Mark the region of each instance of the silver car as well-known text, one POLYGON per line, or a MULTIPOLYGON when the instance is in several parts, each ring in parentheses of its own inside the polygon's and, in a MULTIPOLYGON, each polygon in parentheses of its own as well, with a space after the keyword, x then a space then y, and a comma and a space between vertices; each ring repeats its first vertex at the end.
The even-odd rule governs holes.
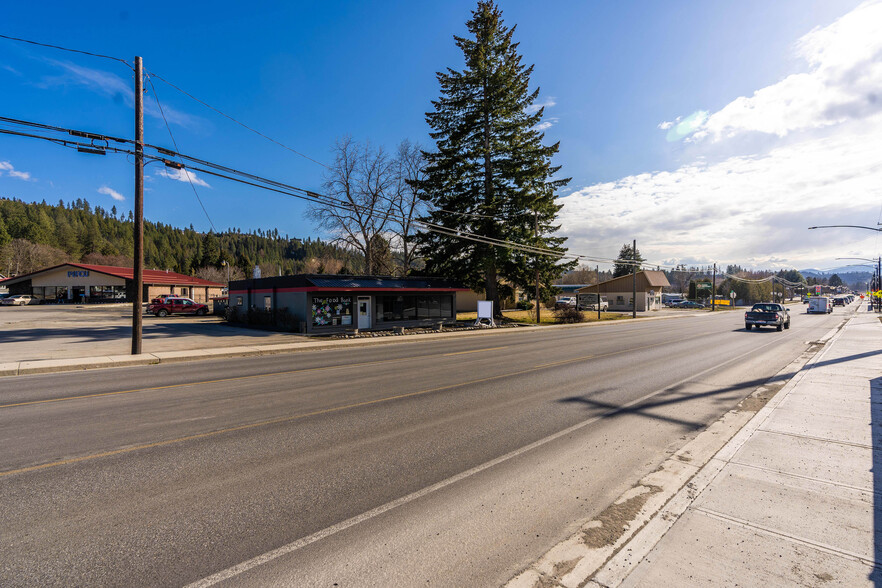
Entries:
POLYGON ((2 300, 2 305, 19 305, 19 306, 37 303, 37 299, 32 296, 28 295, 12 295, 2 300))

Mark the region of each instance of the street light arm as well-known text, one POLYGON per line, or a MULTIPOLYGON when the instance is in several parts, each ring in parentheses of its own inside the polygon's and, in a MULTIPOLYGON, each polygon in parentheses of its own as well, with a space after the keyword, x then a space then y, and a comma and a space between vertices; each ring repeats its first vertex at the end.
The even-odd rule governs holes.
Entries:
POLYGON ((823 225, 821 226, 816 226, 808 227, 809 230, 813 229, 828 228, 856 228, 869 230, 878 232, 882 232, 882 228, 872 227, 853 225, 823 225))

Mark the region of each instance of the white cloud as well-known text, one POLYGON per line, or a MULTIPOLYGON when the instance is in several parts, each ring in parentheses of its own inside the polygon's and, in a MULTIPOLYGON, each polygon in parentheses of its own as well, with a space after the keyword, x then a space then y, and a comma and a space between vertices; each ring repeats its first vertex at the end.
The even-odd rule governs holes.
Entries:
POLYGON ((174 180, 184 182, 192 182, 192 184, 204 187, 211 187, 209 184, 200 178, 193 172, 182 169, 173 169, 161 169, 157 170, 155 175, 174 180))
MULTIPOLYGON (((130 106, 134 105, 134 92, 132 82, 113 73, 85 67, 68 62, 49 59, 45 59, 48 63, 64 71, 61 75, 43 77, 37 87, 47 88, 60 86, 79 85, 87 88, 92 91, 109 97, 119 103, 123 103, 130 106)), ((162 111, 158 108, 152 92, 149 92, 145 104, 145 114, 158 119, 162 119, 162 113, 169 123, 191 128, 196 127, 204 123, 203 119, 180 111, 163 102, 162 111)))
POLYGON ((548 97, 544 99, 546 100, 528 106, 525 110, 527 114, 533 114, 537 112, 542 108, 546 108, 555 106, 556 102, 554 97, 548 97))
POLYGON ((754 267, 829 267, 834 258, 856 250, 866 257, 879 254, 878 233, 851 229, 807 231, 808 226, 838 224, 875 226, 882 203, 882 39, 882 0, 865 2, 830 25, 811 31, 796 42, 797 53, 808 63, 808 71, 787 76, 778 83, 756 90, 751 97, 738 97, 717 112, 700 111, 658 125, 672 142, 687 136, 688 148, 679 152, 691 161, 674 170, 638 174, 580 189, 561 199, 561 233, 569 237, 571 252, 613 258, 621 246, 635 238, 644 257, 656 263, 734 263, 754 267))
POLYGON ((559 122, 559 118, 551 117, 544 121, 534 126, 534 130, 541 132, 546 130, 550 128, 559 122))
POLYGON ((827 27, 817 28, 803 36, 795 44, 796 54, 807 62, 810 71, 789 75, 779 82, 756 91, 749 97, 739 97, 720 110, 711 114, 703 124, 696 127, 693 140, 709 139, 719 141, 745 132, 756 132, 783 137, 796 131, 816 129, 870 116, 882 110, 882 2, 875 0, 862 4, 827 27))
POLYGON ((561 233, 569 237, 567 245, 574 252, 614 258, 622 244, 637 238, 640 251, 650 261, 674 260, 689 263, 731 262, 758 267, 826 266, 842 249, 864 243, 868 250, 875 251, 875 234, 868 231, 808 231, 806 227, 821 224, 875 224, 882 198, 882 114, 852 123, 824 137, 815 137, 771 150, 767 154, 734 156, 713 164, 698 160, 674 170, 639 174, 582 189, 561 199, 561 233))
POLYGON ((107 186, 101 186, 97 191, 102 194, 109 195, 113 199, 117 201, 123 201, 126 199, 123 195, 107 186))
POLYGON ((0 176, 7 175, 12 178, 28 181, 32 180, 31 173, 15 170, 14 166, 8 161, 0 161, 0 176))

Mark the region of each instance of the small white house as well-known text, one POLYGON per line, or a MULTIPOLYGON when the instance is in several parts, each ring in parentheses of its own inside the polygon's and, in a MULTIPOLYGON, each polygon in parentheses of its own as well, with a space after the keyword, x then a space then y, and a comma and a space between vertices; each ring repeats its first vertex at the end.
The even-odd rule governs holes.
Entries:
MULTIPOLYGON (((616 278, 594 285, 582 287, 577 290, 578 294, 598 293, 607 298, 610 311, 632 311, 632 303, 635 277, 631 275, 616 278)), ((657 310, 662 307, 661 295, 663 287, 671 287, 663 271, 644 270, 636 273, 636 291, 637 295, 636 306, 636 311, 657 310)))

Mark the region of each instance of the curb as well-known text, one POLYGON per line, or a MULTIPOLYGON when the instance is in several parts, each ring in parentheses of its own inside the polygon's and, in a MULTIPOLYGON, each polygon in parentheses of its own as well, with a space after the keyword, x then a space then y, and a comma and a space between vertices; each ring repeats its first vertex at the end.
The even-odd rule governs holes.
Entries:
POLYGON ((656 471, 645 476, 596 517, 581 526, 576 533, 550 550, 526 569, 504 584, 505 588, 580 588, 584 586, 605 588, 619 585, 642 560, 722 469, 726 462, 721 456, 733 454, 762 423, 804 376, 806 367, 818 362, 827 348, 826 343, 839 336, 845 325, 855 318, 856 312, 828 331, 818 342, 810 342, 808 348, 789 364, 752 392, 745 400, 759 396, 780 380, 781 373, 795 373, 756 413, 732 409, 670 457, 656 471), (626 507, 629 503, 636 506, 636 513, 626 525, 622 534, 613 544, 590 548, 582 539, 595 528, 602 527, 603 513, 617 507, 626 507))

